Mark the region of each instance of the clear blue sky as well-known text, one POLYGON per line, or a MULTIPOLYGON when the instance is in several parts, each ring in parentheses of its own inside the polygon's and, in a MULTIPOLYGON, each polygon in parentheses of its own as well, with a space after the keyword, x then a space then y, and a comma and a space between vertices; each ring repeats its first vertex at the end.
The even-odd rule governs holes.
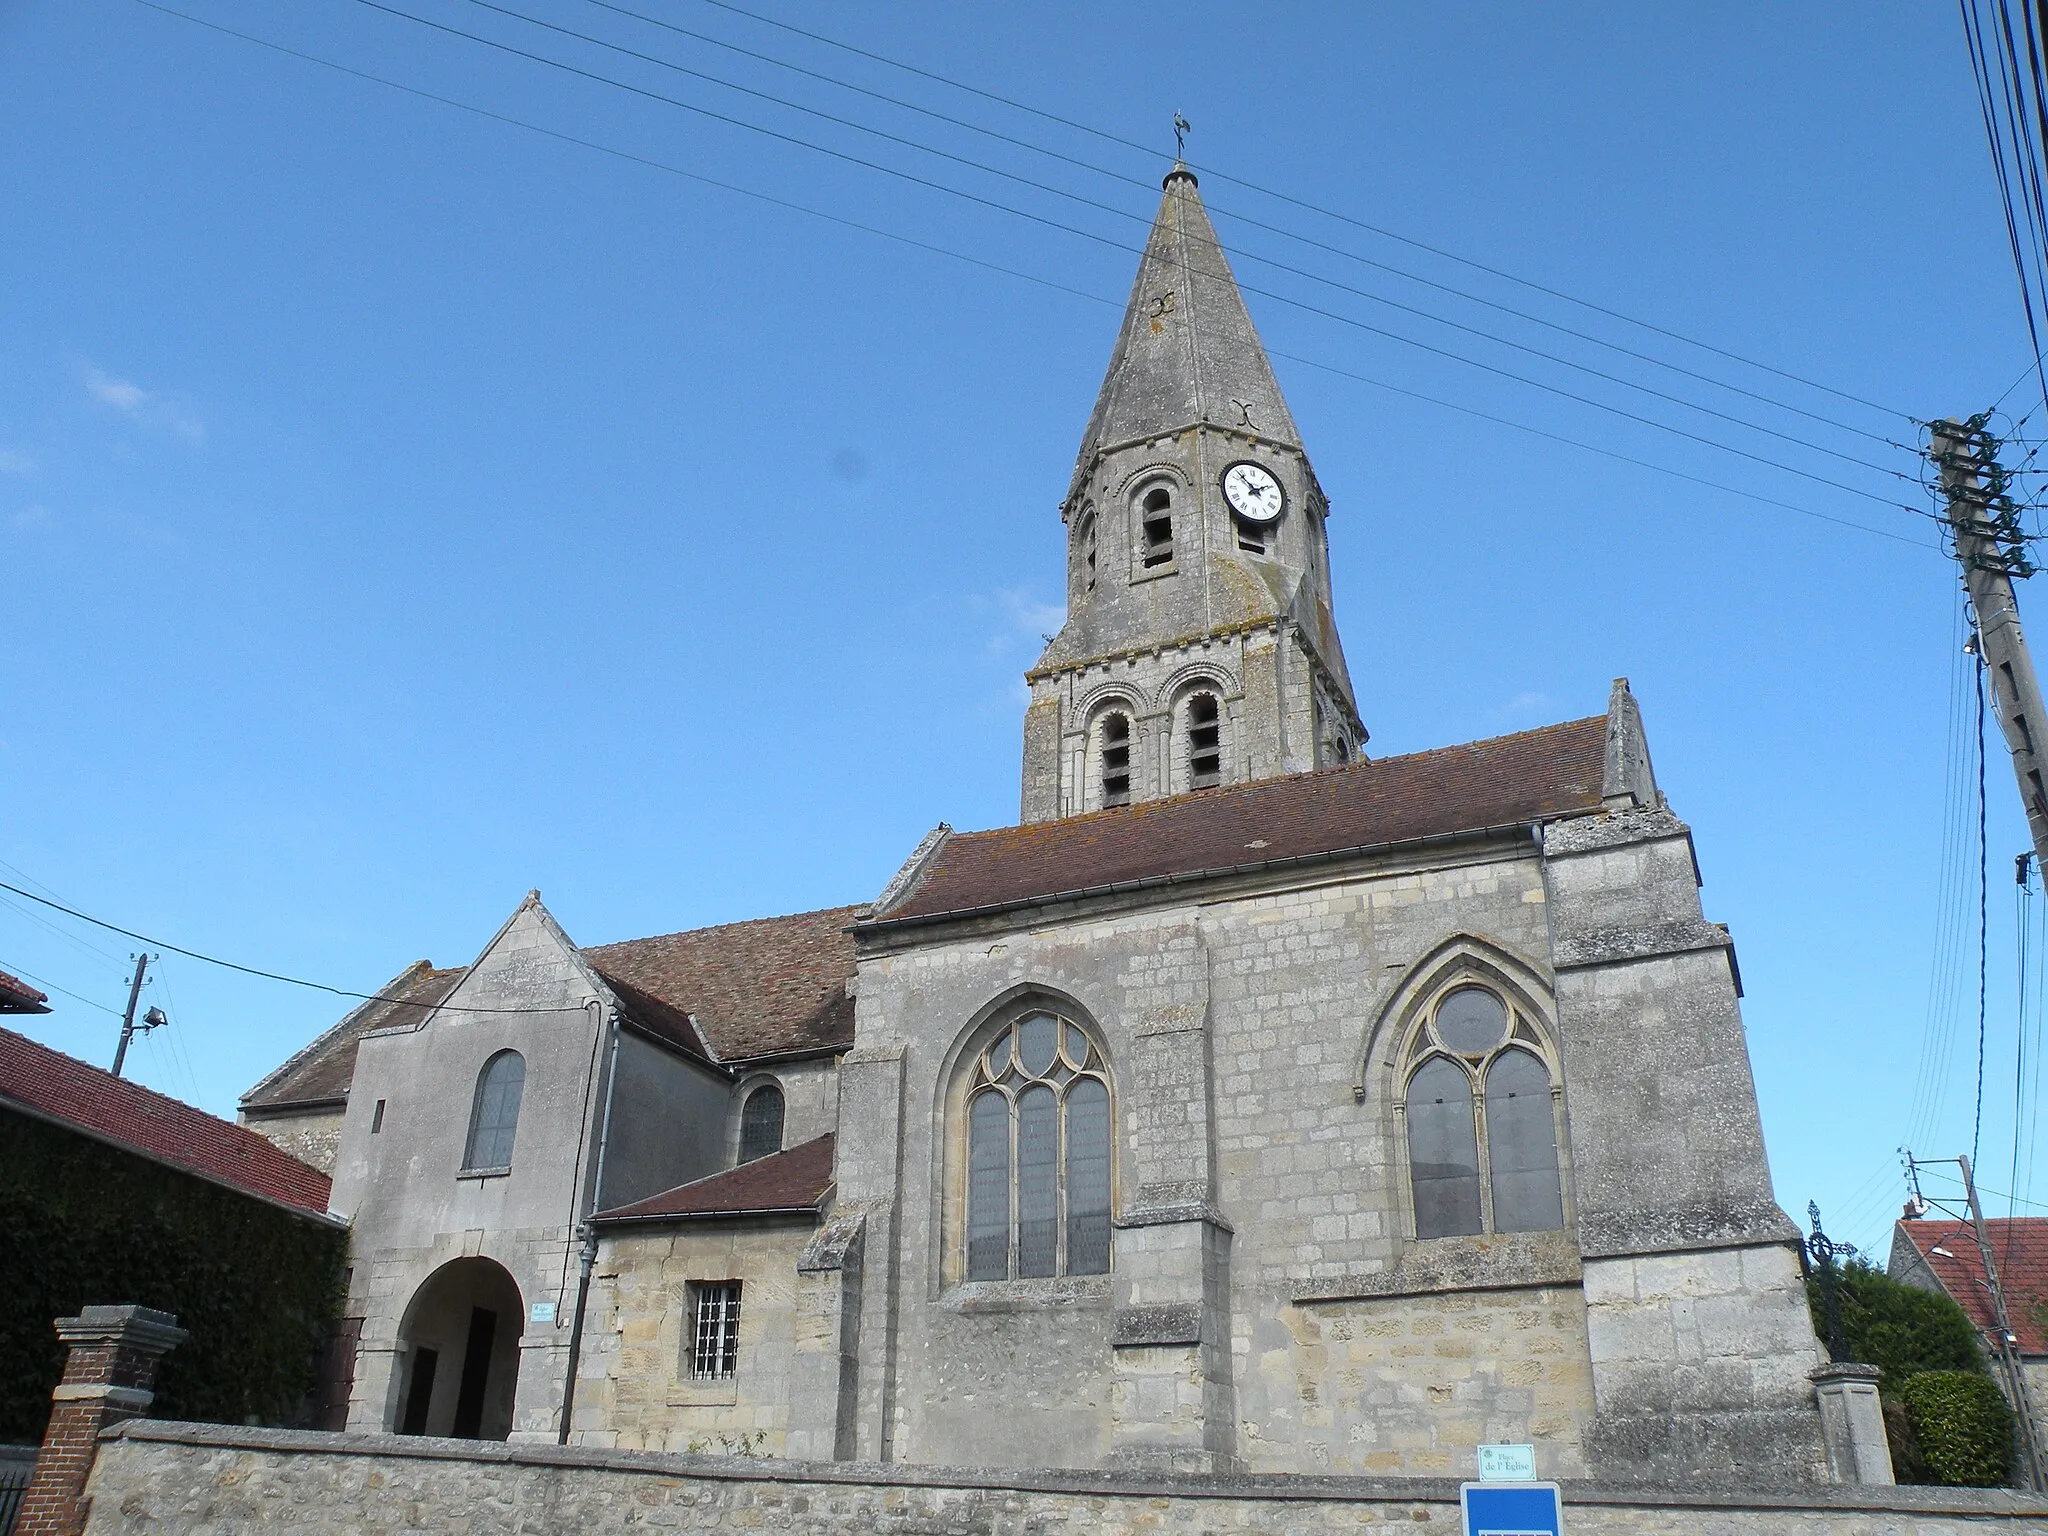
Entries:
MULTIPOLYGON (((1974 956, 1930 994, 1930 975, 1968 948, 1940 892, 1974 864, 1945 843, 1957 586, 1915 505, 1909 420, 1987 405, 2022 372, 2025 340, 1958 23, 1939 5, 1714 6, 787 5, 779 16, 1159 149, 1142 155, 686 0, 627 0, 633 7, 1114 169, 1122 182, 805 80, 576 0, 504 0, 515 8, 1094 198, 1090 208, 450 0, 393 4, 1095 233, 1092 240, 431 31, 353 1, 174 0, 193 14, 432 92, 1027 274, 1052 288, 341 75, 121 0, 13 0, 0 21, 0 876, 151 934, 262 967, 369 991, 413 959, 467 960, 531 885, 584 943, 871 897, 934 821, 979 828, 1015 818, 1022 673, 1061 604, 1060 498, 1182 110, 1193 160, 1862 396, 1875 411, 1611 322, 1207 174, 1203 186, 1246 286, 1291 400, 1330 495, 1339 616, 1376 754, 1394 754, 1598 711, 1614 675, 1634 679, 1665 788, 1696 831, 1709 913, 1738 936, 1750 1038, 1781 1201, 1819 1200, 1855 1240, 1878 1238, 1898 1192, 1892 1148, 1968 1149, 1975 1068, 1974 956), (1707 371, 1877 435, 1859 436, 1614 355, 1250 225, 1247 215, 1707 371), (1262 255, 1761 421, 1805 445, 1757 434, 1256 262, 1262 255), (1300 306, 1407 333, 1869 492, 1872 501, 1403 345, 1300 306), (1917 540, 1904 544, 1711 490, 1317 369, 1313 361, 1917 540)), ((346 1005, 166 955, 149 994, 176 1022, 137 1049, 137 1077, 218 1111, 346 1005)), ((37 1037, 104 1063, 132 944, 0 904, 0 962, 63 989, 37 1037)), ((2015 792, 1994 751, 1986 1184, 2006 1189, 2012 1151, 2015 792)))

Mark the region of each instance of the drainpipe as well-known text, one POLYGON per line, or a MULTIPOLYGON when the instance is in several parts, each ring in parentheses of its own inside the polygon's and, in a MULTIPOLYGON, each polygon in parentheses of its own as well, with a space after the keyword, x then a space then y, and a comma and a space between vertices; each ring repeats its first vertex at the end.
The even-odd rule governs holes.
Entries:
MULTIPOLYGON (((564 1394, 558 1432, 558 1444, 566 1445, 570 1434, 577 1376, 589 1291, 597 1250, 597 1235, 588 1214, 583 1221, 578 1285, 572 1320, 564 1394)), ((615 1089, 620 1026, 616 1008, 609 1012, 611 1037, 606 1074, 606 1092, 591 1192, 591 1212, 601 1196, 615 1089)))

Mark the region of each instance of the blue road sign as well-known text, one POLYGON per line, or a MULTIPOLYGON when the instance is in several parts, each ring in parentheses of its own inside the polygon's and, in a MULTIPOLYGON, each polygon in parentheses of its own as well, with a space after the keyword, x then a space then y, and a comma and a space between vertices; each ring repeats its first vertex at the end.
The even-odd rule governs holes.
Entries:
POLYGON ((1557 1483, 1466 1483, 1460 1486, 1464 1536, 1562 1536, 1562 1504, 1557 1483))

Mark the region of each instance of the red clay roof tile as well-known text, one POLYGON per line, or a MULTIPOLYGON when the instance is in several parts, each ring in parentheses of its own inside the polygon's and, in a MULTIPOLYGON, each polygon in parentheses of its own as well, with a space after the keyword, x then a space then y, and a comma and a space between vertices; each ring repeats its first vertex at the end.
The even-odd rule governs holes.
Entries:
POLYGON ((47 995, 8 973, 0 970, 0 1013, 45 1013, 50 1011, 47 1001, 47 995))
MULTIPOLYGON (((2048 1217, 1986 1218, 1985 1231, 2006 1301, 2008 1315, 2023 1355, 2048 1355, 2048 1217)), ((1971 1223, 1921 1218, 1901 1221, 1897 1225, 1942 1285, 1981 1331, 1993 1330, 1994 1316, 1981 1255, 1971 1223)))
POLYGON ((330 1186, 328 1176, 286 1154, 262 1136, 41 1045, 14 1032, 0 1028, 0 1107, 17 1107, 76 1128, 156 1162, 204 1177, 252 1195, 323 1216, 327 1212, 330 1186))

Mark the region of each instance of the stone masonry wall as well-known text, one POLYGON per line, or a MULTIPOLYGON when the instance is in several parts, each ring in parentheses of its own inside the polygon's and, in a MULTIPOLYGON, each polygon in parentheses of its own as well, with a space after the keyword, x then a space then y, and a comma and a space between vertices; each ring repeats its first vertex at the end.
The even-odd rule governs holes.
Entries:
MULTIPOLYGON (((281 1530, 303 1536, 354 1536, 360 1532, 461 1533, 664 1531, 778 1533, 808 1536, 884 1530, 895 1536, 1083 1536, 1192 1536, 1196 1533, 1308 1536, 1371 1529, 1456 1531, 1456 1484, 1440 1479, 1201 1477, 1170 1479, 1101 1473, 987 1473, 700 1458, 548 1446, 349 1436, 140 1421, 122 1426, 103 1442, 89 1483, 87 1536, 230 1536, 281 1530)), ((2042 1529, 2048 1500, 2003 1491, 1931 1489, 1819 1489, 1793 1494, 1749 1495, 1575 1485, 1567 1490, 1572 1536, 1970 1536, 2042 1529)))
POLYGON ((1546 1478, 1585 1477, 1580 1430, 1594 1410, 1584 1302, 1578 1286, 1560 1286, 1359 1299, 1293 1306, 1281 1312, 1294 1347, 1266 1369, 1295 1373, 1294 1425, 1245 1424, 1243 1454, 1250 1464, 1294 1461, 1296 1436, 1303 1430, 1319 1432, 1317 1443, 1341 1444, 1344 1464, 1372 1474, 1420 1473, 1451 1477, 1470 1471, 1481 1443, 1534 1443, 1546 1478), (1287 1443, 1267 1449, 1260 1440, 1278 1432, 1287 1443))
POLYGON ((797 1265, 814 1225, 806 1221, 768 1228, 721 1222, 618 1229, 606 1235, 587 1313, 573 1434, 578 1445, 784 1457, 788 1452, 792 1364, 797 1342, 797 1265), (729 1279, 742 1281, 737 1372, 726 1380, 694 1380, 688 1356, 693 1324, 690 1283, 729 1279))
POLYGON ((245 1111, 239 1116, 239 1123, 267 1139, 286 1153, 326 1173, 332 1174, 340 1145, 344 1116, 344 1108, 338 1106, 294 1114, 268 1114, 252 1116, 245 1111))

